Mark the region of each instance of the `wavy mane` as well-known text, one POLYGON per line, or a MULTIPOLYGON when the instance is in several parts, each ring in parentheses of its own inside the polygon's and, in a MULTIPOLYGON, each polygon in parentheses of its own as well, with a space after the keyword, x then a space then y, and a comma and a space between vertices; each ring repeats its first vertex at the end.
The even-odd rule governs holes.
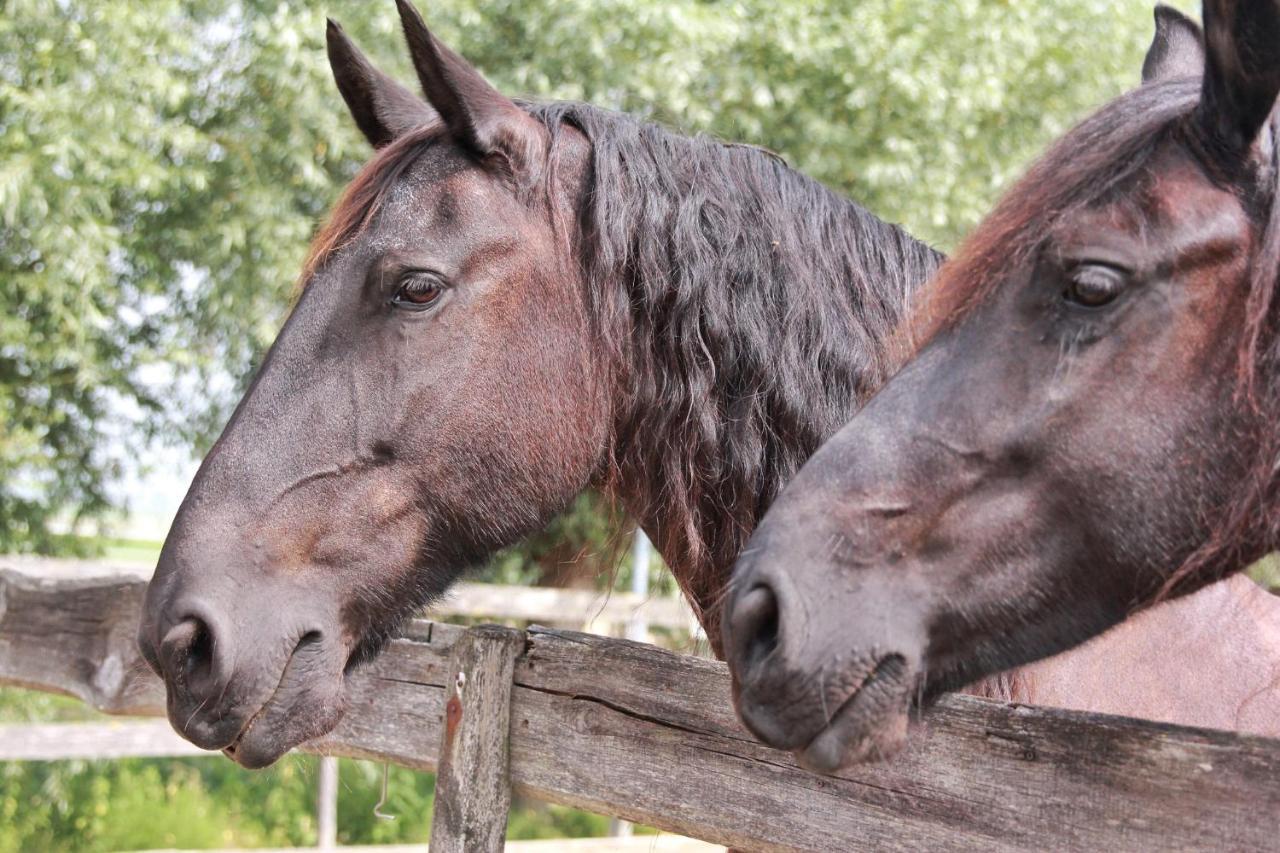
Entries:
POLYGON ((705 607, 718 599, 733 561, 776 494, 826 438, 841 427, 884 379, 884 343, 898 324, 910 295, 941 264, 940 254, 760 149, 671 133, 660 126, 582 104, 557 104, 537 112, 555 136, 566 126, 576 127, 592 142, 593 159, 581 252, 597 314, 615 346, 626 403, 617 427, 612 469, 615 491, 628 493, 632 510, 651 527, 687 594, 705 607))

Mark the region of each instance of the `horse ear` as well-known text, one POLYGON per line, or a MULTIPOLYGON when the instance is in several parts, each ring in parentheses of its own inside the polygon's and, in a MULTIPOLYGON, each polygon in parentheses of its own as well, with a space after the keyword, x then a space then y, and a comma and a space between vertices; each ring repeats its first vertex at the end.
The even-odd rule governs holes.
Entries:
POLYGON ((1280 88, 1280 0, 1205 0, 1203 10, 1205 41, 1207 57, 1200 102, 1196 111, 1196 121, 1214 150, 1235 159, 1245 156, 1258 139, 1274 107, 1280 88))
POLYGON ((1179 78, 1204 76, 1205 54, 1202 31, 1197 23, 1179 11, 1163 4, 1157 4, 1154 11, 1155 23, 1155 34, 1142 66, 1142 84, 1156 83, 1179 78))
POLYGON ((408 131, 438 121, 437 113, 418 96, 374 67, 360 51, 335 21, 329 18, 326 37, 329 60, 336 83, 357 125, 374 148, 381 148, 408 131))
POLYGON ((396 0, 413 62, 426 97, 440 114, 446 126, 457 141, 481 157, 501 156, 515 172, 529 163, 542 140, 541 126, 515 103, 492 87, 476 69, 434 37, 413 5, 407 0, 396 0))

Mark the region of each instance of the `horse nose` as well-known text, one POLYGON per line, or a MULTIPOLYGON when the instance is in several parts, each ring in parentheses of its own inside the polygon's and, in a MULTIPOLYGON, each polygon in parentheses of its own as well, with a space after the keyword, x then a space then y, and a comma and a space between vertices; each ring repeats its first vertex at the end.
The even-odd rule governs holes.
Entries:
POLYGON ((172 627, 160 642, 159 657, 164 674, 169 681, 183 685, 191 696, 200 700, 216 695, 226 684, 223 662, 227 659, 226 637, 218 636, 208 620, 192 614, 172 627))
POLYGON ((788 582, 775 570, 756 561, 735 577, 742 591, 731 598, 723 625, 723 645, 733 678, 736 704, 744 722, 760 738, 773 746, 786 749, 798 747, 812 728, 811 712, 806 703, 797 700, 797 690, 814 681, 806 676, 804 630, 794 622, 799 614, 791 613, 793 593, 788 582))
POLYGON ((751 681, 778 646, 780 612, 778 594, 768 580, 758 579, 751 588, 734 603, 729 620, 731 647, 726 643, 726 650, 735 662, 743 680, 751 681))
POLYGON ((166 683, 171 721, 189 740, 206 749, 220 749, 230 743, 240 731, 236 715, 222 713, 232 676, 232 665, 235 659, 233 634, 218 615, 206 609, 178 608, 181 617, 165 631, 157 646, 144 639, 140 644, 144 656, 166 683))

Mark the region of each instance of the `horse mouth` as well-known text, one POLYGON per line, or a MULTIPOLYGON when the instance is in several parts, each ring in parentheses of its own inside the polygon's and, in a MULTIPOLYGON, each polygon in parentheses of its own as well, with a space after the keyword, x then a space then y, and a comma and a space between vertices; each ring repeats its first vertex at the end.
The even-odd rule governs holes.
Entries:
POLYGON ((341 720, 345 711, 341 687, 335 690, 309 691, 305 702, 283 702, 273 699, 253 714, 231 743, 220 750, 225 756, 246 769, 260 769, 272 765, 292 749, 331 732, 341 720))
POLYGON ((856 764, 884 761, 899 753, 906 744, 912 689, 916 679, 907 661, 901 655, 889 655, 882 659, 831 716, 825 726, 802 748, 795 750, 797 764, 812 772, 829 775, 856 764))
POLYGON ((274 694, 270 700, 250 716, 232 742, 221 750, 224 755, 247 769, 259 769, 273 763, 281 757, 289 748, 284 749, 273 755, 271 751, 258 748, 256 744, 247 749, 242 748, 257 721, 267 710, 274 698, 274 694))
POLYGON ((331 672, 338 656, 320 641, 318 631, 304 636, 286 665, 276 688, 257 710, 249 715, 232 741, 221 750, 225 756, 247 769, 259 769, 271 765, 292 749, 332 731, 342 719, 346 708, 345 686, 346 676, 343 671, 331 672))

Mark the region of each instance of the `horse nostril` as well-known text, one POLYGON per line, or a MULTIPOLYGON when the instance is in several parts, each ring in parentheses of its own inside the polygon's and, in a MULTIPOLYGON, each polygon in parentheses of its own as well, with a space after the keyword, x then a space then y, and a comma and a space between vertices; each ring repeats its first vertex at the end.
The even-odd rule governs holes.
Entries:
POLYGON ((205 677, 211 672, 213 664, 213 641, 211 632, 205 624, 197 620, 197 626, 195 634, 188 651, 185 666, 185 673, 189 680, 194 678, 205 677))
POLYGON ((195 616, 189 616, 169 630, 161 644, 160 658, 167 673, 173 678, 182 678, 190 687, 206 682, 212 677, 215 667, 215 640, 212 630, 205 621, 195 616))
POLYGON ((773 652, 778 643, 779 621, 779 609, 777 595, 770 586, 762 583, 756 585, 740 599, 734 609, 732 627, 742 654, 741 661, 746 671, 753 670, 773 652))

